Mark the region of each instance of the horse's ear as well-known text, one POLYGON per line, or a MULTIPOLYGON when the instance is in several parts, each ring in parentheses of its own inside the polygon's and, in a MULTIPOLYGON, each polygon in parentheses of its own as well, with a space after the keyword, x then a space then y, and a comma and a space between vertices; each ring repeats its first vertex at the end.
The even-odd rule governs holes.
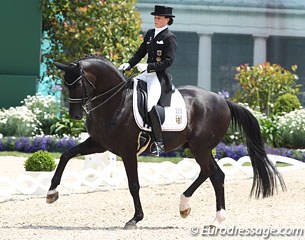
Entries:
POLYGON ((68 70, 68 65, 63 64, 58 62, 54 62, 54 65, 59 69, 65 71, 67 68, 68 70))

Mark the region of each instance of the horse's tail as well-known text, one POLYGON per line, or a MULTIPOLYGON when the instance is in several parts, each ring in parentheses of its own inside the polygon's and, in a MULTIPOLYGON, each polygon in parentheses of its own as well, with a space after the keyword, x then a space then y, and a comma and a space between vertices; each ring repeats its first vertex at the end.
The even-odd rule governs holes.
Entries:
POLYGON ((239 127, 245 135, 248 152, 252 164, 253 170, 253 183, 251 191, 251 196, 255 195, 256 198, 259 198, 262 193, 262 198, 274 195, 274 191, 277 187, 277 178, 279 179, 282 189, 285 190, 286 188, 284 181, 280 174, 272 163, 268 158, 265 150, 260 130, 259 124, 257 120, 250 111, 243 107, 237 104, 227 100, 227 103, 230 109, 233 127, 239 127))

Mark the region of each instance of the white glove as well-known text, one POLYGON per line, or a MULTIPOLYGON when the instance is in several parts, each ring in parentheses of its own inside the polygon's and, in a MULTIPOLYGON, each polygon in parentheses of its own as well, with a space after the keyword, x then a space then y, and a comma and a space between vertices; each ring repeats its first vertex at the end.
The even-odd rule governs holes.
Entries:
POLYGON ((118 70, 123 71, 124 71, 130 68, 130 64, 128 63, 124 63, 120 65, 118 69, 118 70))
POLYGON ((138 71, 141 73, 147 70, 147 68, 148 64, 146 63, 140 63, 136 65, 138 71))

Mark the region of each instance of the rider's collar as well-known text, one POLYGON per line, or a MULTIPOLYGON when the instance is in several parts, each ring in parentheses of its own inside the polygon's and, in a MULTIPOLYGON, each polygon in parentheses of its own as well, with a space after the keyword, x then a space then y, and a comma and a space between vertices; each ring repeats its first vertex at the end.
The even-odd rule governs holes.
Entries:
POLYGON ((165 26, 161 28, 155 28, 154 38, 155 36, 156 38, 156 35, 160 33, 162 31, 168 28, 168 25, 165 26))

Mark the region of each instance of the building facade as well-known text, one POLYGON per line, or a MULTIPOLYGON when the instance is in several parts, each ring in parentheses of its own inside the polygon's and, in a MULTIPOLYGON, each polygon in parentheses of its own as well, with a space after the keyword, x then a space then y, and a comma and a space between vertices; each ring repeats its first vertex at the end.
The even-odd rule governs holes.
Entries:
POLYGON ((0 80, 1 84, 0 91, 0 108, 3 107, 7 108, 11 106, 20 105, 20 101, 24 99, 28 95, 34 95, 36 92, 36 84, 40 75, 40 50, 41 38, 42 14, 40 4, 40 0, 28 0, 26 1, 14 0, 8 1, 1 1, 0 6, 0 30, 1 28, 0 49, 1 56, 0 61, 0 80))
MULTIPOLYGON (((137 6, 143 21, 142 27, 143 31, 153 27, 153 18, 150 13, 155 5, 167 5, 174 8, 174 23, 170 28, 176 34, 178 42, 177 56, 171 71, 176 85, 193 84, 216 92, 224 90, 234 92, 239 84, 234 79, 237 67, 242 64, 256 65, 267 61, 278 64, 288 69, 294 64, 298 65, 299 84, 303 84, 302 92, 305 92, 305 1, 301 0, 187 0, 169 0, 165 1, 153 0, 139 0, 137 6)), ((305 104, 305 93, 299 98, 305 104)))

